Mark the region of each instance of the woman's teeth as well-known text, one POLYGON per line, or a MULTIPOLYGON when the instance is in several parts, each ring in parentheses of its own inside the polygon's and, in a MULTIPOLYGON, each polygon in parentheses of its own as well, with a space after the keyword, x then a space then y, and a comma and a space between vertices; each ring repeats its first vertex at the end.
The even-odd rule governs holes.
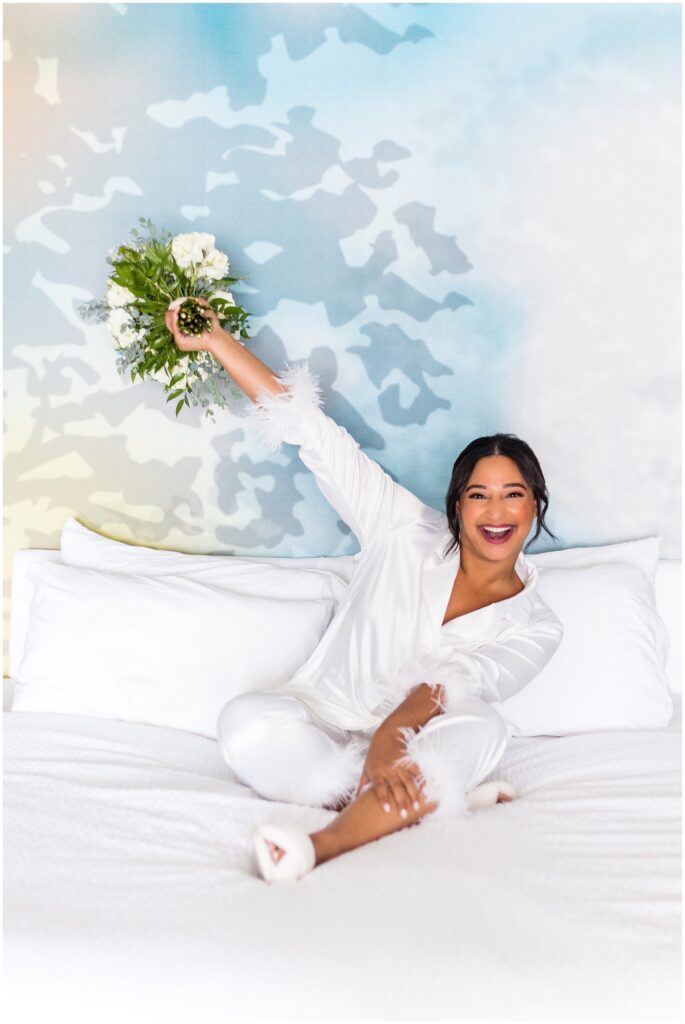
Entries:
POLYGON ((506 542, 513 533, 514 527, 496 528, 491 528, 479 527, 481 532, 490 543, 500 544, 506 542))

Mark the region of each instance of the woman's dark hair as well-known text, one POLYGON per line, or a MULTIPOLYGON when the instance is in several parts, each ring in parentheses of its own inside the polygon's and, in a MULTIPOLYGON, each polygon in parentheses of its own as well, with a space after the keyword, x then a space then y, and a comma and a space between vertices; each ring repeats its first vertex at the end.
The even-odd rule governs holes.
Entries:
POLYGON ((532 490, 537 505, 537 529, 526 548, 536 540, 542 528, 554 539, 558 539, 545 525, 545 515, 549 502, 549 497, 544 476, 538 459, 528 444, 513 434, 498 433, 475 439, 461 452, 455 461, 449 486, 446 495, 446 511, 449 527, 453 538, 446 551, 445 556, 460 542, 460 525, 457 510, 457 505, 477 462, 482 458, 494 455, 503 455, 513 460, 519 468, 526 482, 532 490))

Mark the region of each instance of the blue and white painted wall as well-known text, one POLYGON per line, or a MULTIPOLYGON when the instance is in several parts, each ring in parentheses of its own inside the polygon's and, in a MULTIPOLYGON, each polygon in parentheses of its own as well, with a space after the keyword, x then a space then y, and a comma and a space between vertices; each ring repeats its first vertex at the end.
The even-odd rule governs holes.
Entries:
MULTIPOLYGON (((190 408, 177 420, 156 382, 131 383, 118 375, 106 327, 82 322, 77 306, 104 293, 107 250, 127 240, 141 215, 172 232, 210 230, 246 282, 236 293, 253 314, 253 348, 272 368, 306 357, 322 381, 327 409, 393 477, 441 509, 453 461, 472 438, 499 430, 514 432, 531 444, 541 461, 552 496, 548 521, 562 547, 661 534, 663 557, 680 557, 680 142, 681 13, 679 4, 99 4, 4 5, 5 139, 5 615, 13 553, 20 547, 58 547, 61 524, 70 515, 117 539, 188 551, 283 555, 348 554, 358 547, 290 446, 275 456, 242 429, 234 412, 219 410, 215 423, 190 408)), ((544 532, 532 551, 553 547, 544 532)))

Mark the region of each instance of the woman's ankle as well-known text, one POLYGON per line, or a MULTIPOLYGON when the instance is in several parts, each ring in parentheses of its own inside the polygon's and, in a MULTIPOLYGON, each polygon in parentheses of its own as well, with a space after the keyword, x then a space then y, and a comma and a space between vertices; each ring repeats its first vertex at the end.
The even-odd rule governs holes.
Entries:
POLYGON ((335 833, 332 833, 329 828, 325 828, 317 832, 311 833, 309 835, 314 847, 317 866, 322 863, 333 858, 341 852, 335 833))

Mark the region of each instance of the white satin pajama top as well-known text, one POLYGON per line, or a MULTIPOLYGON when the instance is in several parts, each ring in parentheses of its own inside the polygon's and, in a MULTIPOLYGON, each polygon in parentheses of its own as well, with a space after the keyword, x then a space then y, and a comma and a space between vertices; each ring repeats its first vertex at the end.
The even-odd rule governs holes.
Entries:
POLYGON ((317 647, 292 678, 275 689, 301 698, 322 721, 346 730, 375 730, 419 683, 442 684, 443 709, 449 713, 466 696, 493 702, 505 701, 525 687, 549 661, 562 640, 563 624, 541 598, 537 590, 538 570, 521 551, 514 567, 525 588, 518 594, 442 624, 459 564, 459 546, 445 558, 445 551, 452 539, 445 513, 428 506, 392 478, 362 451, 348 431, 324 413, 318 381, 305 362, 275 374, 286 390, 278 395, 263 388, 241 417, 271 449, 278 451, 283 442, 299 445, 299 458, 313 472, 321 492, 357 537, 360 547, 351 581, 317 647))

